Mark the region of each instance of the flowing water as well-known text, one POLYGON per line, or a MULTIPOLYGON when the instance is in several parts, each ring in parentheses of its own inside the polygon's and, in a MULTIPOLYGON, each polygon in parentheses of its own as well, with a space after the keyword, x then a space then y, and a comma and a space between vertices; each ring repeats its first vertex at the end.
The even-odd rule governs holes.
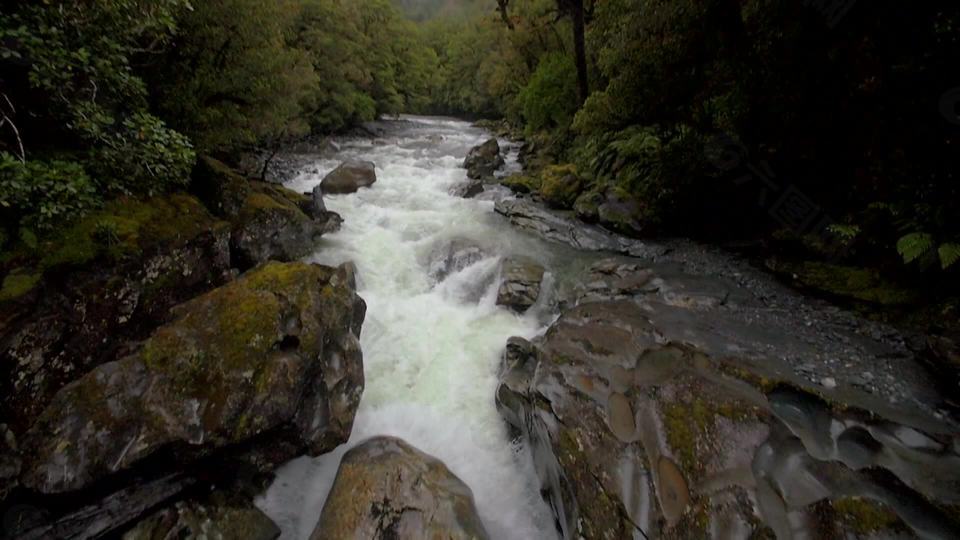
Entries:
POLYGON ((332 453, 316 459, 300 458, 280 469, 276 482, 257 503, 282 527, 285 539, 307 538, 313 530, 344 451, 374 435, 393 435, 440 459, 473 490, 479 512, 492 538, 554 538, 553 519, 538 492, 538 482, 524 449, 511 441, 494 404, 499 359, 508 336, 531 337, 541 331, 549 310, 536 308, 523 318, 495 305, 497 274, 501 257, 522 254, 555 269, 560 259, 575 261, 566 253, 517 232, 493 212, 493 201, 463 199, 449 194, 450 189, 467 180, 461 164, 469 149, 490 135, 462 121, 433 118, 408 117, 390 124, 384 138, 346 141, 334 158, 319 160, 312 171, 286 184, 295 191, 308 192, 342 161, 351 157, 376 163, 378 183, 355 194, 326 197, 327 208, 341 214, 345 221, 341 231, 326 237, 311 261, 332 265, 353 261, 358 267, 358 290, 369 306, 361 337, 366 385, 350 441, 332 453), (452 241, 479 246, 481 254, 466 268, 456 268, 441 280, 444 256, 452 241))

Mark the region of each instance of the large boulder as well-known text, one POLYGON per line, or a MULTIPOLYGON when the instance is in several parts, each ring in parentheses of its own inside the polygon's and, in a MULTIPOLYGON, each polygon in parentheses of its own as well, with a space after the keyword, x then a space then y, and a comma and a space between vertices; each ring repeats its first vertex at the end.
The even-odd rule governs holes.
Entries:
MULTIPOLYGON (((960 532, 955 509, 960 502, 960 444, 956 422, 927 410, 918 400, 893 404, 857 389, 855 379, 830 364, 832 358, 869 358, 865 363, 876 373, 895 350, 821 320, 807 327, 787 320, 792 314, 769 309, 729 282, 679 274, 672 268, 644 268, 627 262, 605 261, 592 269, 577 305, 569 309, 534 343, 514 337, 508 342, 496 398, 503 418, 528 444, 562 538, 745 538, 770 537, 879 538, 907 536, 954 539, 960 532), (817 361, 838 379, 826 384, 809 379, 793 366, 817 361)), ((882 376, 889 384, 888 394, 905 391, 935 402, 930 383, 892 364, 882 376)))
POLYGON ((338 269, 299 263, 268 263, 231 283, 177 307, 174 321, 156 330, 134 353, 100 366, 59 391, 21 441, 23 464, 21 484, 41 493, 57 493, 81 489, 102 478, 134 466, 159 453, 173 453, 179 466, 228 446, 255 440, 279 446, 290 444, 291 455, 277 457, 285 460, 300 452, 316 456, 347 440, 363 387, 363 369, 358 337, 366 308, 356 293, 352 270, 345 266, 338 269))
POLYGON ((493 176, 498 169, 503 166, 505 162, 501 154, 501 150, 498 142, 496 138, 492 138, 481 144, 471 149, 464 161, 463 166, 467 171, 468 177, 472 179, 481 179, 493 176))
POLYGON ((203 498, 193 498, 179 501, 148 516, 123 535, 123 540, 171 540, 177 538, 205 538, 221 540, 274 540, 280 536, 281 531, 273 522, 247 499, 222 492, 215 492, 203 498))
POLYGON ((540 295, 545 270, 543 266, 531 260, 523 258, 508 258, 503 263, 501 271, 501 282, 498 292, 496 304, 510 309, 517 313, 522 314, 535 304, 540 295))
POLYGON ((14 281, 8 274, 0 302, 0 418, 18 438, 60 388, 102 363, 118 358, 133 343, 146 338, 153 329, 167 320, 172 306, 230 280, 229 224, 214 217, 196 198, 181 193, 143 201, 123 198, 113 201, 65 230, 58 236, 42 242, 34 255, 16 257, 18 269, 10 275, 29 277, 28 284, 13 291, 6 286, 14 281))
POLYGON ((353 193, 364 187, 369 187, 377 181, 375 164, 368 161, 351 160, 343 163, 328 174, 321 182, 323 193, 328 194, 346 194, 353 193))
POLYGON ((311 540, 420 538, 469 539, 486 539, 487 535, 475 507, 471 490, 439 460, 421 452, 399 439, 388 437, 376 437, 347 452, 343 459, 311 540))
POLYGON ((288 262, 299 259, 309 254, 315 249, 317 241, 322 235, 338 230, 342 221, 339 215, 332 212, 321 211, 317 208, 316 200, 277 185, 260 182, 249 182, 251 190, 234 221, 231 237, 231 247, 234 265, 244 270, 269 260, 288 262))

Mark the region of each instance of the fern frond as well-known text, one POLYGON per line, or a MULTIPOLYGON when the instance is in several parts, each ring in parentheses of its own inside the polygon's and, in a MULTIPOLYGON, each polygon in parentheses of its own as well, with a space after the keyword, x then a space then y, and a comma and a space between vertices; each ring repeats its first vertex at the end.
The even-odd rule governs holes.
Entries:
POLYGON ((908 264, 916 260, 931 250, 935 246, 931 235, 925 233, 915 232, 904 236, 899 239, 897 243, 897 251, 903 258, 904 262, 908 264))
POLYGON ((952 243, 944 243, 939 246, 938 252, 942 268, 946 269, 956 263, 960 258, 960 244, 952 243))
POLYGON ((861 230, 859 226, 855 225, 833 224, 828 227, 828 231, 846 241, 852 240, 860 234, 861 230))

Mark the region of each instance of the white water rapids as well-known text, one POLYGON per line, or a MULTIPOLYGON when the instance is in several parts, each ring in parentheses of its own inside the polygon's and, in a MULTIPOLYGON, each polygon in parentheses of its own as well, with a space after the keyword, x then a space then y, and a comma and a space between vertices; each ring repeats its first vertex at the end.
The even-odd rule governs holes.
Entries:
POLYGON ((532 337, 543 328, 534 314, 521 317, 495 305, 498 267, 502 257, 517 253, 540 260, 549 269, 558 251, 519 233, 493 211, 493 202, 458 198, 448 192, 467 178, 460 166, 468 150, 490 136, 464 122, 437 118, 409 117, 393 124, 382 139, 346 141, 334 159, 319 160, 314 170, 286 184, 298 192, 309 192, 331 170, 348 157, 375 162, 379 182, 352 195, 326 197, 327 208, 341 214, 345 221, 341 232, 327 236, 311 261, 332 265, 353 261, 358 267, 358 288, 368 307, 361 337, 366 385, 349 443, 318 459, 298 459, 281 468, 276 481, 257 504, 282 527, 284 539, 303 539, 312 533, 344 452, 373 435, 394 435, 441 460, 472 489, 479 512, 491 538, 555 538, 552 516, 538 493, 538 482, 527 454, 511 442, 494 402, 499 361, 508 336, 532 337), (437 283, 430 276, 431 257, 455 239, 465 239, 483 247, 485 258, 437 283))

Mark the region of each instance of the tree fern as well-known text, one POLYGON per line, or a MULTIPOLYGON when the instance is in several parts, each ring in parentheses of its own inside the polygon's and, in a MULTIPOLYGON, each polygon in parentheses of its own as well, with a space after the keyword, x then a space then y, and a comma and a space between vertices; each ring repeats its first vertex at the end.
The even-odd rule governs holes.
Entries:
POLYGON ((960 244, 952 243, 944 243, 939 246, 938 252, 941 263, 943 269, 947 269, 954 264, 960 259, 960 244))
POLYGON ((897 251, 903 258, 904 262, 908 264, 916 260, 934 248, 934 242, 932 236, 925 233, 916 232, 904 236, 899 239, 897 243, 897 251))

